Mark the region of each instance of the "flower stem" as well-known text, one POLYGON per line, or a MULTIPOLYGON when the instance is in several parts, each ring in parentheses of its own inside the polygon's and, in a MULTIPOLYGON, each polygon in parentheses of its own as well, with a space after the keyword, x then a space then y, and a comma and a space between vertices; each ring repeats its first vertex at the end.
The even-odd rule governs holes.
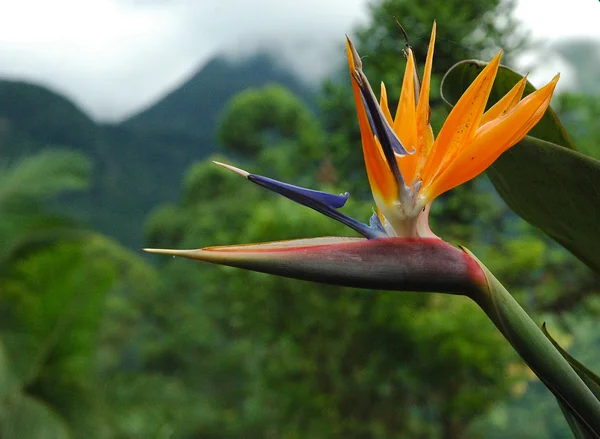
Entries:
POLYGON ((484 265, 479 262, 475 256, 466 249, 463 249, 478 262, 487 280, 486 284, 481 284, 476 294, 471 294, 471 298, 478 304, 531 369, 557 398, 570 408, 583 424, 589 427, 590 433, 595 432, 595 437, 600 438, 600 402, 556 348, 552 344, 524 310, 484 265))

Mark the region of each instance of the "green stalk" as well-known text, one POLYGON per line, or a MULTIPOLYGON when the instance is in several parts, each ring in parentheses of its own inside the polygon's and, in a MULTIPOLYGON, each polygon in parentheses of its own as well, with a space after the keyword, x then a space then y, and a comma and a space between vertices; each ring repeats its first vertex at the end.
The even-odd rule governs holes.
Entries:
POLYGON ((478 294, 470 294, 471 298, 479 305, 532 370, 557 398, 570 408, 580 421, 600 438, 600 402, 556 348, 552 344, 524 310, 484 265, 468 250, 464 249, 474 260, 478 262, 488 282, 479 286, 478 294))

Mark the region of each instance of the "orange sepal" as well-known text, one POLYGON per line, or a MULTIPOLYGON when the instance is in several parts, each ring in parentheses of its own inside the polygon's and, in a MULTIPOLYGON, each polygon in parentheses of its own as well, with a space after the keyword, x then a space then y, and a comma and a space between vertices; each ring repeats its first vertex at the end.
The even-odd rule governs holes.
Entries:
POLYGON ((382 81, 381 84, 380 106, 385 117, 389 125, 392 126, 393 122, 393 120, 389 109, 387 93, 385 85, 382 81))
POLYGON ((353 91, 361 135, 363 151, 367 173, 372 192, 376 201, 380 200, 386 204, 397 198, 398 190, 397 183, 393 174, 390 169, 382 150, 371 129, 357 80, 357 75, 356 71, 362 67, 361 63, 351 42, 347 38, 347 51, 353 91))
POLYGON ((430 112, 429 99, 431 78, 432 66, 436 33, 436 23, 434 22, 430 39, 426 61, 424 69, 423 78, 420 89, 420 93, 417 105, 416 114, 417 144, 419 167, 423 166, 431 148, 431 140, 433 136, 431 132, 430 121, 430 112))
POLYGON ((498 69, 502 53, 501 50, 481 72, 457 102, 445 122, 433 146, 431 153, 428 157, 421 176, 423 183, 423 187, 427 187, 432 181, 452 160, 472 140, 479 125, 498 69))
POLYGON ((417 161, 419 155, 417 138, 416 117, 415 72, 416 66, 412 49, 408 49, 408 54, 401 92, 393 124, 393 128, 402 143, 409 152, 415 151, 415 153, 406 155, 398 159, 399 168, 406 182, 410 184, 414 177, 416 169, 417 161))
POLYGON ((550 103, 559 75, 557 75, 549 84, 529 95, 505 115, 484 125, 478 130, 474 139, 448 166, 430 186, 427 193, 429 199, 433 199, 445 192, 475 177, 486 170, 502 153, 520 141, 541 119, 550 103))
POLYGON ((525 76, 513 86, 511 90, 494 105, 484 113, 480 121, 480 126, 506 114, 511 109, 515 107, 520 101, 527 83, 527 77, 525 76))

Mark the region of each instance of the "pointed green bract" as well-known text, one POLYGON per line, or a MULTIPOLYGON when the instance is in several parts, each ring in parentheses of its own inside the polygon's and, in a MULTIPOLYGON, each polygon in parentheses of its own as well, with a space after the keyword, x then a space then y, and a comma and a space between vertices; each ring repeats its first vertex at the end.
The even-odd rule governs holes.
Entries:
MULTIPOLYGON (((600 215, 600 161, 574 151, 575 147, 569 139, 554 112, 549 108, 542 119, 523 140, 503 154, 486 172, 500 195, 512 210, 531 224, 542 230, 594 270, 600 273, 600 228, 597 221, 600 215)), ((465 61, 455 65, 445 76, 442 85, 442 94, 448 104, 453 105, 485 63, 465 61)), ((509 69, 502 67, 499 71, 488 105, 490 106, 522 77, 509 69)), ((525 93, 530 93, 535 89, 528 83, 525 93)))
POLYGON ((560 408, 575 438, 576 439, 596 439, 598 436, 591 432, 589 430, 585 425, 583 425, 564 403, 557 399, 560 408))
MULTIPOLYGON (((542 331, 555 347, 568 362, 596 397, 600 399, 600 378, 573 357, 560 346, 548 332, 545 324, 542 324, 542 331)), ((561 409, 574 435, 578 439, 598 438, 598 434, 591 431, 584 425, 579 420, 569 407, 559 400, 558 401, 561 409)))

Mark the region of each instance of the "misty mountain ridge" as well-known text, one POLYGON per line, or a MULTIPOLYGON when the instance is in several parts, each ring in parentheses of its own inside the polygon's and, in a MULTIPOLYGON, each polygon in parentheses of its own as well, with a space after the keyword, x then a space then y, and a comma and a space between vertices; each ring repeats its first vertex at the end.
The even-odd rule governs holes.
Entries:
POLYGON ((314 105, 316 87, 303 81, 288 67, 278 60, 273 52, 261 52, 254 55, 240 58, 229 55, 218 55, 212 58, 201 68, 180 86, 166 95, 150 107, 124 120, 120 125, 135 129, 147 129, 151 131, 165 131, 195 136, 208 140, 206 134, 212 135, 214 128, 218 122, 219 113, 225 104, 232 96, 249 87, 261 87, 269 83, 279 83, 284 85, 310 105, 314 105))
POLYGON ((99 124, 67 98, 44 87, 23 82, 0 81, 0 161, 5 162, 52 147, 62 147, 82 152, 92 160, 94 167, 91 188, 86 193, 66 197, 62 209, 101 232, 116 238, 129 247, 140 248, 143 244, 143 227, 146 216, 156 206, 177 200, 181 180, 187 168, 196 161, 201 160, 218 148, 215 132, 219 116, 229 99, 239 92, 250 87, 260 87, 270 83, 278 83, 288 88, 314 108, 316 91, 302 81, 290 70, 286 70, 271 54, 261 53, 236 61, 226 56, 215 56, 178 88, 169 93, 154 105, 118 124, 99 124))

